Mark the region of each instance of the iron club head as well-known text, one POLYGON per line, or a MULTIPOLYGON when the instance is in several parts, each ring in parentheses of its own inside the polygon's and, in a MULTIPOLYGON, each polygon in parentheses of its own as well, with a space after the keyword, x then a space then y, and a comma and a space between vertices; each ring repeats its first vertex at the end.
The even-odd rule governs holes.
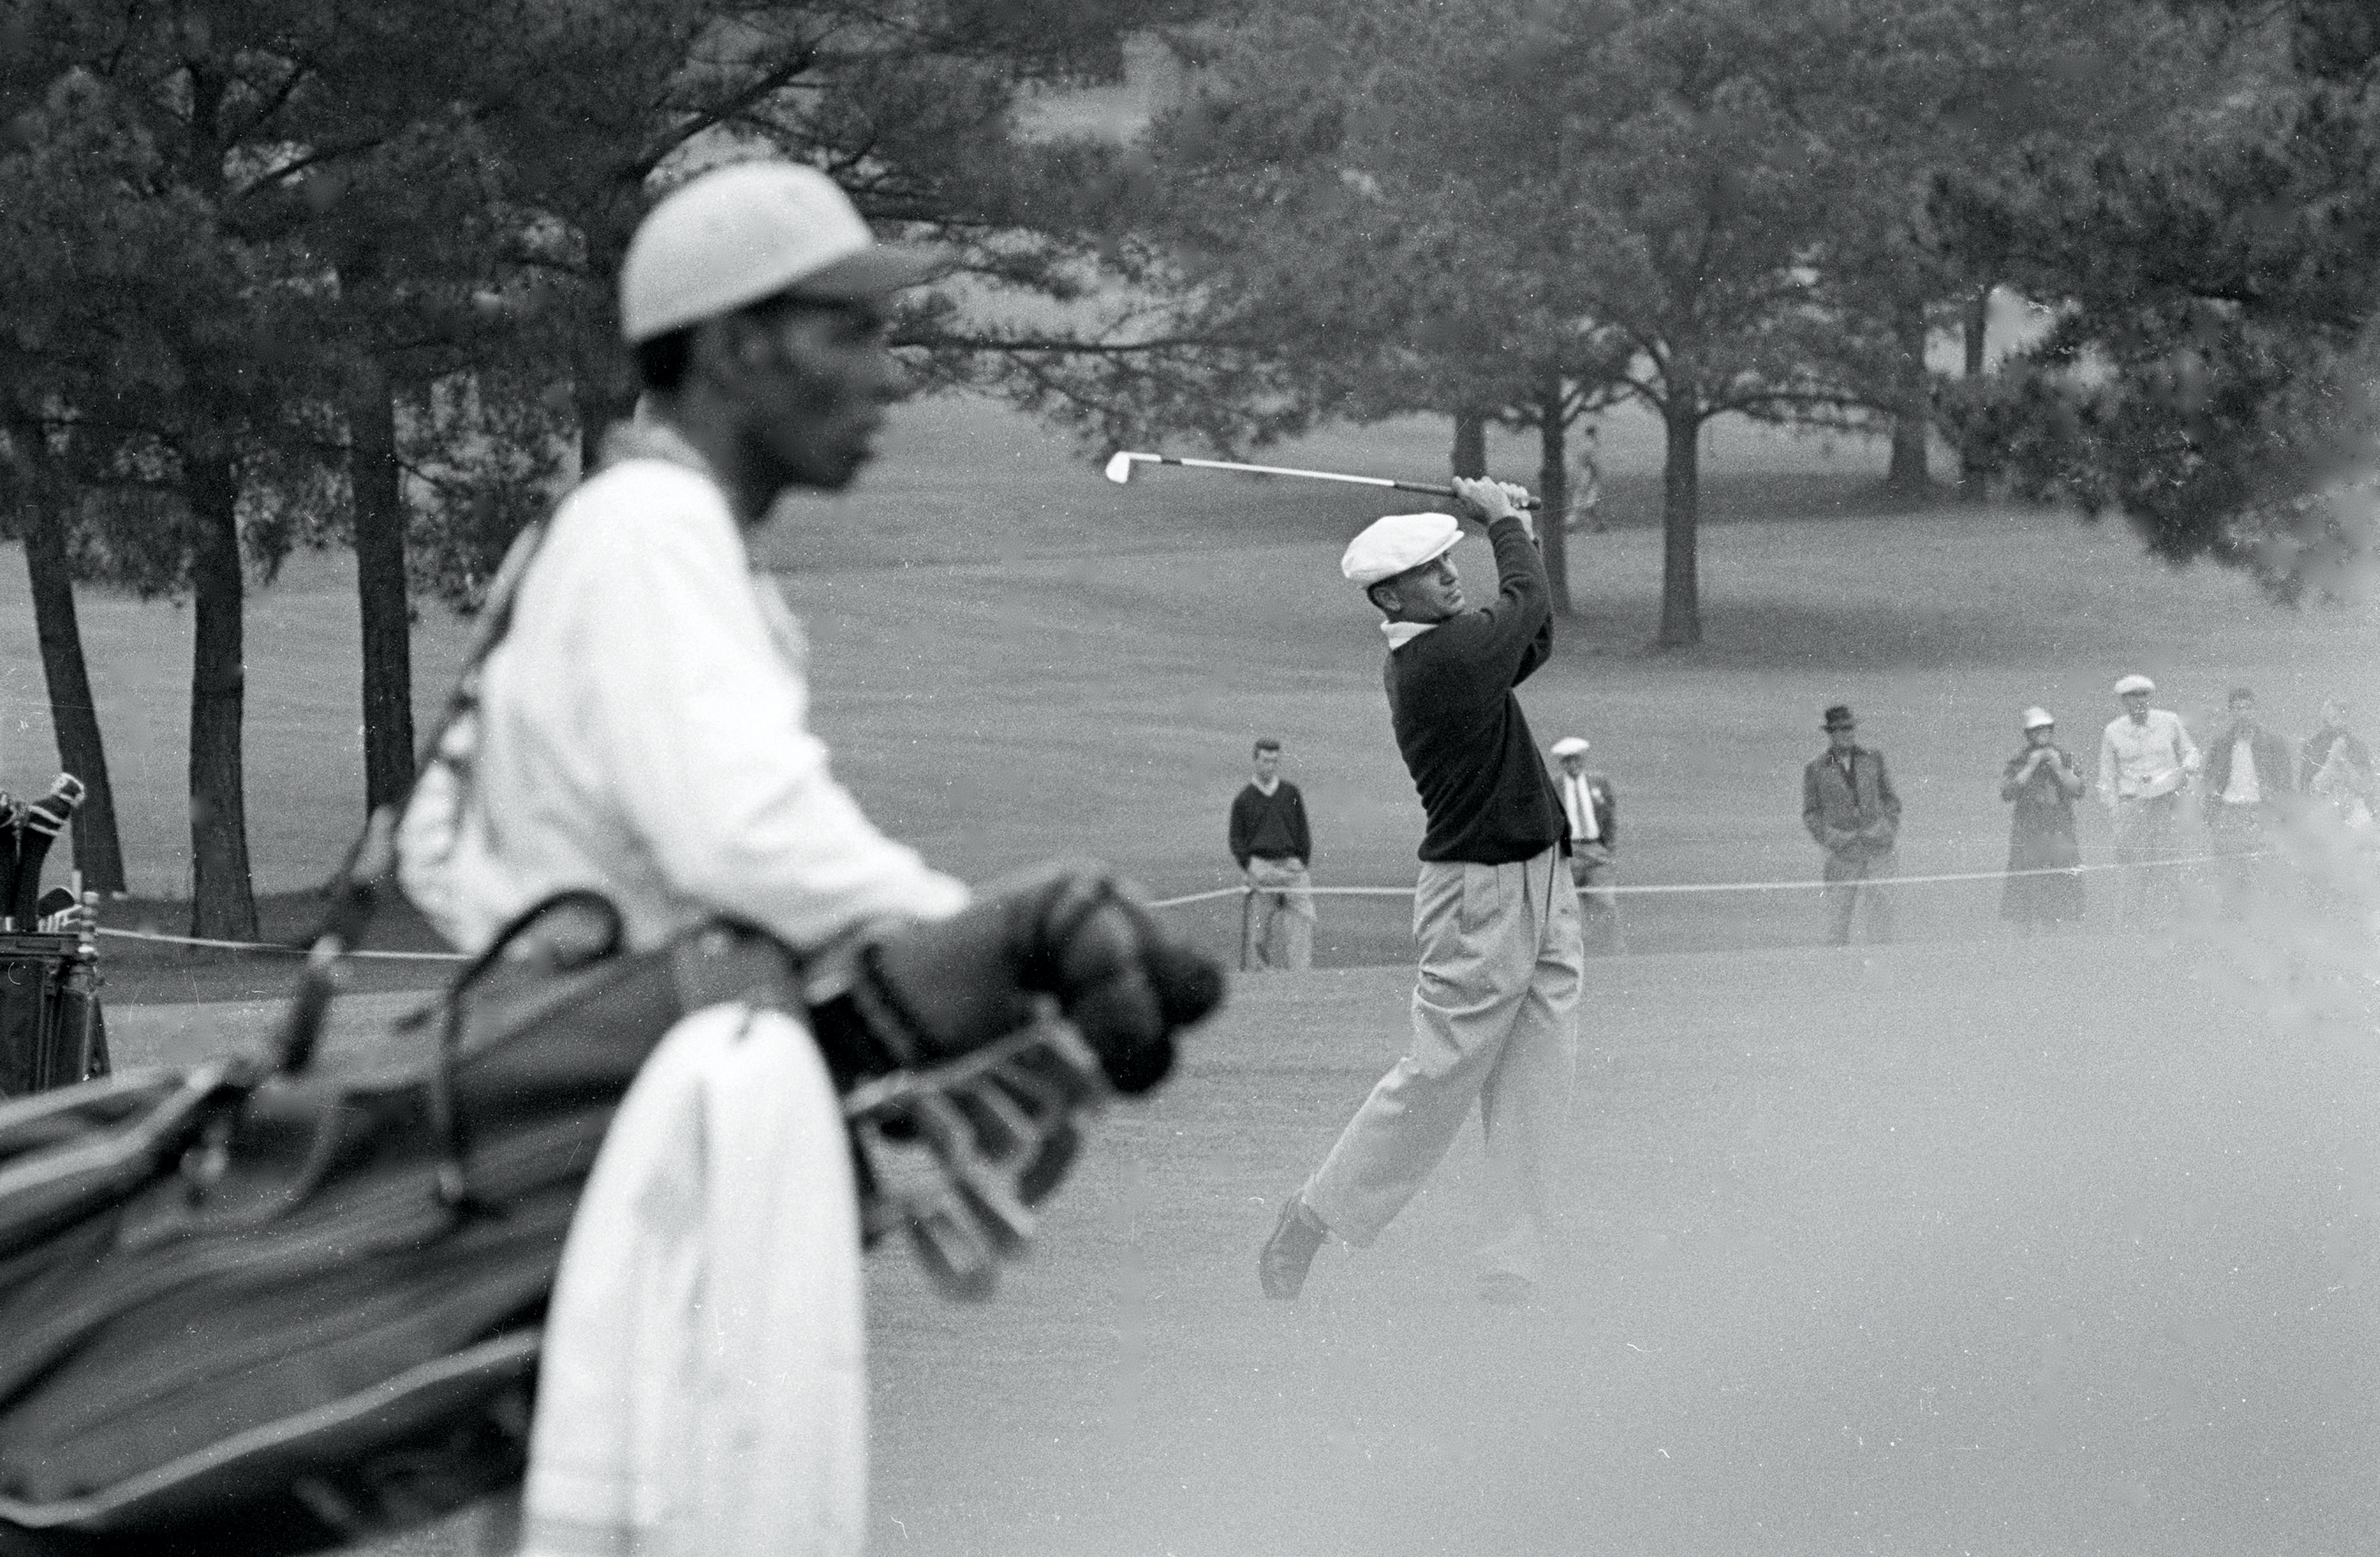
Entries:
POLYGON ((1111 456, 1105 466, 1104 473, 1107 480, 1113 483, 1123 484, 1129 481, 1135 456, 1129 452, 1119 451, 1111 456))

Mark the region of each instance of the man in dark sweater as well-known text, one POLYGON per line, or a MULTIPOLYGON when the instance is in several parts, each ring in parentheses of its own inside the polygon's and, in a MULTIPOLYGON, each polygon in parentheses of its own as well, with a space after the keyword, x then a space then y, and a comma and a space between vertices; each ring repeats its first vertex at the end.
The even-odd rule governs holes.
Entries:
POLYGON ((1254 744, 1252 781, 1238 793, 1230 810, 1229 847, 1245 880, 1248 894, 1244 903, 1241 967, 1245 971, 1276 967, 1295 970, 1310 968, 1315 913, 1309 871, 1312 857, 1310 832, 1300 792, 1294 785, 1278 777, 1282 748, 1277 739, 1266 736, 1254 744))
POLYGON ((1477 1099, 1487 1139, 1489 1241, 1482 1256, 1481 1295, 1491 1302, 1524 1302, 1541 1275, 1548 1222, 1550 1160, 1565 1123, 1574 1069, 1583 952, 1576 891, 1561 855, 1566 819, 1512 689, 1548 659, 1551 643, 1548 585, 1520 489, 1459 479, 1455 493, 1474 517, 1485 521, 1500 579, 1494 601, 1466 612, 1459 575, 1446 555, 1462 535, 1456 519, 1444 514, 1389 516, 1350 544, 1342 569, 1382 613, 1390 651, 1384 676, 1395 736, 1427 813, 1414 918, 1421 956, 1408 1053, 1378 1082, 1304 1188, 1287 1200, 1259 1259, 1259 1279, 1269 1297, 1294 1298, 1318 1246, 1332 1233, 1358 1247, 1371 1243, 1439 1163, 1477 1099))

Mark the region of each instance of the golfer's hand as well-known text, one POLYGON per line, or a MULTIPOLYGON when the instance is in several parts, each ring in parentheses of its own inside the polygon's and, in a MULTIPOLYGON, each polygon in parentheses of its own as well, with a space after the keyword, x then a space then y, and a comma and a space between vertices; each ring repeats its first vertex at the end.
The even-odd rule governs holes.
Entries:
POLYGON ((1534 537, 1535 529, 1526 509, 1521 506, 1527 497, 1526 489, 1512 483, 1501 483, 1484 479, 1457 477, 1452 483, 1453 491, 1474 517, 1484 523, 1491 523, 1501 517, 1519 517, 1534 537))

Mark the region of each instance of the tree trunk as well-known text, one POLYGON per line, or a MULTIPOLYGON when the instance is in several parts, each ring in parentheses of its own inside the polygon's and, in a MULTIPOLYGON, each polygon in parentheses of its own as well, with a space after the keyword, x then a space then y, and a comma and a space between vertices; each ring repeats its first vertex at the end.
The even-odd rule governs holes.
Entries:
POLYGON ((1889 493, 1905 500, 1922 499, 1929 491, 1928 448, 1932 423, 1925 351, 1927 335, 1923 299, 1895 301, 1890 327, 1897 348, 1893 387, 1894 411, 1887 486, 1889 493))
POLYGON ((398 478, 395 393, 380 365, 366 358, 350 384, 347 409, 357 581, 361 628, 363 731, 367 812, 402 800, 412 783, 414 754, 411 699, 405 512, 398 478))
POLYGON ((82 780, 88 793, 73 819, 74 860, 87 889, 118 894, 128 890, 103 744, 80 639, 63 521, 45 500, 37 498, 27 507, 24 545, 38 639, 61 769, 82 780))
POLYGON ((252 941, 258 930, 245 828, 242 725, 244 699, 243 580, 237 513, 239 480, 230 456, 212 456, 186 459, 187 492, 193 531, 194 641, 189 740, 189 801, 192 845, 192 935, 252 941))
MULTIPOLYGON (((1966 378, 1979 378, 1986 367, 1989 305, 1995 287, 1988 282, 1977 288, 1969 299, 1962 322, 1963 368, 1966 378)), ((1987 496, 1987 480, 1962 442, 1958 481, 1959 495, 1963 502, 1981 502, 1987 496)))
POLYGON ((1536 395, 1541 446, 1536 524, 1549 581, 1551 608, 1555 614, 1567 616, 1573 611, 1569 584, 1566 528, 1568 505, 1563 379, 1559 372, 1547 374, 1536 395))
POLYGON ((1451 462, 1452 474, 1457 477, 1480 478, 1487 474, 1487 465, 1485 443, 1487 420, 1486 413, 1473 409, 1459 409, 1454 415, 1454 432, 1451 462))
POLYGON ((1662 408, 1665 428, 1663 591, 1658 643, 1663 648, 1694 646, 1702 642, 1698 586, 1699 435, 1703 420, 1696 394, 1691 386, 1679 386, 1672 379, 1670 398, 1662 408))

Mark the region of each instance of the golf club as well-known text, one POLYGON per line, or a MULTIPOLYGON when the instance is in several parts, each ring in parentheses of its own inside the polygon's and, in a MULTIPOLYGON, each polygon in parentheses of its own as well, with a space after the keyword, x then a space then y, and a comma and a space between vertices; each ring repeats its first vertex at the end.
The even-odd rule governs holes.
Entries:
MULTIPOLYGON (((1448 486, 1403 481, 1391 479, 1318 470, 1159 455, 1134 451, 1119 451, 1109 459, 1104 471, 1107 480, 1122 485, 1130 481, 1134 466, 1141 463, 1320 480, 1439 496, 1454 496, 1453 490, 1448 486)), ((1524 498, 1519 505, 1531 510, 1538 506, 1535 496, 1524 498)))
POLYGON ((12 906, 16 891, 23 806, 6 791, 0 791, 0 932, 14 930, 12 906))
POLYGON ((53 840, 64 830, 87 792, 82 783, 71 774, 61 772, 54 780, 49 793, 25 809, 18 834, 15 876, 6 912, 18 929, 30 929, 35 924, 41 871, 53 840))

